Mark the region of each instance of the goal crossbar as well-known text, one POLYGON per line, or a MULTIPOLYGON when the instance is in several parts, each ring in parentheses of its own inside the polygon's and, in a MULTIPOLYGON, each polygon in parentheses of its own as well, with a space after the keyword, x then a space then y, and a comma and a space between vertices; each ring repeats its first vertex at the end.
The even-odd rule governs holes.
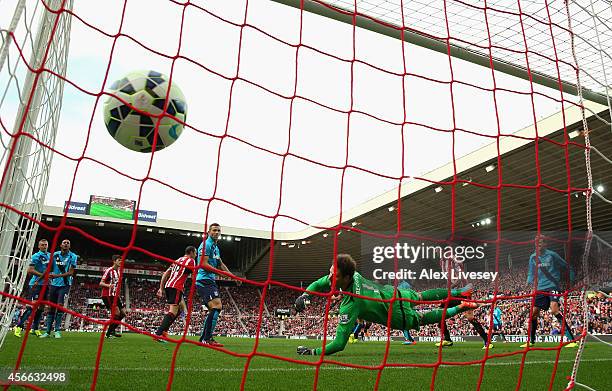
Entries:
MULTIPOLYGON (((438 52, 488 68, 492 65, 496 71, 526 80, 530 80, 536 84, 555 89, 560 89, 565 93, 578 96, 578 87, 574 84, 512 63, 494 57, 490 57, 469 49, 449 43, 444 40, 438 39, 419 32, 384 21, 380 21, 370 17, 366 17, 345 9, 329 4, 325 5, 312 0, 271 0, 271 1, 289 6, 344 23, 352 25, 396 39, 403 40, 408 43, 438 52)), ((608 107, 608 96, 582 87, 582 95, 585 99, 608 107)))

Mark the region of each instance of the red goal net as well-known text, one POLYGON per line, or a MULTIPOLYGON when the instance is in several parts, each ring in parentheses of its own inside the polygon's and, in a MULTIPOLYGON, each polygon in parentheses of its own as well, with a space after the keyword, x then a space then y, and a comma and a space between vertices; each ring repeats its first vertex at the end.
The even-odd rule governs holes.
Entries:
MULTIPOLYGON (((442 378, 450 366, 478 367, 466 387, 482 388, 499 367, 516 366, 512 387, 574 388, 587 335, 612 333, 607 319, 611 304, 603 297, 610 281, 607 236, 592 231, 608 229, 605 181, 610 178, 608 132, 611 125, 607 75, 612 52, 608 41, 610 4, 597 0, 588 6, 567 2, 361 1, 119 1, 96 4, 57 0, 14 2, 15 13, 2 19, 3 44, 0 54, 0 138, 2 142, 0 196, 2 298, 2 346, 13 345, 13 326, 23 331, 12 366, 17 372, 29 355, 36 311, 46 308, 40 330, 50 315, 67 330, 100 332, 93 364, 83 364, 94 390, 108 374, 103 367, 109 327, 153 337, 167 310, 155 297, 162 273, 177 261, 186 245, 200 246, 215 222, 222 223, 220 250, 232 272, 216 270, 224 309, 214 316, 218 334, 253 338, 247 350, 198 342, 197 337, 215 313, 198 296, 195 278, 185 289, 186 311, 160 339, 171 344, 166 389, 186 387, 185 378, 176 386, 177 372, 188 371, 180 352, 195 347, 241 361, 239 367, 217 369, 240 377, 240 389, 264 387, 250 373, 259 371, 291 378, 298 366, 312 368, 312 389, 337 385, 331 379, 320 380, 323 372, 368 370, 374 390, 397 386, 383 375, 398 369, 428 371, 422 388, 443 389, 451 384, 442 378), (380 342, 378 355, 368 362, 324 353, 314 359, 280 354, 265 344, 275 335, 326 351, 344 323, 343 308, 349 300, 379 303, 389 316, 370 327, 365 338, 380 342), (61 250, 65 237, 76 238, 73 250, 87 262, 76 265, 68 301, 47 299, 57 275, 51 263, 45 270, 40 296, 31 296, 29 265, 40 239, 47 238, 51 255, 61 250), (329 293, 311 292, 306 312, 296 315, 293 302, 319 277, 338 271, 337 255, 351 253, 363 278, 394 293, 378 298, 340 289, 334 276, 329 293), (394 311, 405 306, 422 314, 442 310, 442 321, 416 324, 415 342, 438 343, 429 360, 393 355, 393 343, 406 335, 393 328, 394 311), (110 254, 121 254, 117 286, 131 309, 124 319, 98 302, 99 277, 110 264, 110 254), (102 118, 104 102, 112 96, 123 103, 115 115, 117 124, 138 115, 140 133, 132 138, 149 154, 126 150, 102 118), (479 304, 469 315, 449 316, 458 298, 412 299, 400 296, 408 289, 417 292, 445 288, 448 292, 471 283, 475 293, 464 301, 479 304), (140 88, 126 75, 144 73, 142 90, 154 96, 159 113, 149 113, 120 93, 140 88), (447 356, 444 342, 482 342, 485 348, 476 359, 447 356), (546 379, 524 381, 524 371, 534 353, 548 352, 546 379), (168 122, 184 128, 163 151, 168 122), (490 346, 502 339, 526 345, 497 352, 490 346), (181 87, 188 109, 172 98, 174 85, 181 87), (256 364, 263 359, 275 360, 269 369, 256 364), (156 89, 167 74, 165 96, 156 89), (106 200, 92 213, 93 199, 106 200), (576 344, 570 360, 565 353, 576 344)), ((200 263, 191 272, 212 272, 200 263)))

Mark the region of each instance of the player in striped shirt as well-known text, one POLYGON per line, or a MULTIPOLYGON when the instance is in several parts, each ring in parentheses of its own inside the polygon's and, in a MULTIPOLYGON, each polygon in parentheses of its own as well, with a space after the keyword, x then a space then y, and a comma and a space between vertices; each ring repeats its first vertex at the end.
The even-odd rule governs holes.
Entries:
POLYGON ((185 250, 185 255, 174 262, 163 274, 157 296, 161 298, 165 294, 169 308, 155 334, 159 342, 166 343, 167 341, 158 337, 165 337, 176 318, 180 315, 180 311, 186 312, 187 308, 183 294, 185 281, 192 273, 196 265, 195 260, 197 249, 193 246, 188 246, 185 250))
POLYGON ((120 296, 119 277, 119 268, 120 270, 122 260, 120 255, 112 255, 112 266, 106 269, 99 284, 102 289, 102 299, 107 309, 113 314, 114 314, 113 319, 114 320, 108 328, 106 334, 106 338, 121 337, 121 334, 116 334, 116 329, 119 325, 119 323, 126 315, 126 313, 120 296))

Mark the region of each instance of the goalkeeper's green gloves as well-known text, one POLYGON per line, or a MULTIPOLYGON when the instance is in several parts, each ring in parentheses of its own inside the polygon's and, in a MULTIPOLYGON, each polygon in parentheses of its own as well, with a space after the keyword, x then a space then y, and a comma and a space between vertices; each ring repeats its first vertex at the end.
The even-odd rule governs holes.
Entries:
POLYGON ((300 355, 315 355, 315 349, 308 348, 304 346, 298 346, 297 350, 297 354, 300 355))

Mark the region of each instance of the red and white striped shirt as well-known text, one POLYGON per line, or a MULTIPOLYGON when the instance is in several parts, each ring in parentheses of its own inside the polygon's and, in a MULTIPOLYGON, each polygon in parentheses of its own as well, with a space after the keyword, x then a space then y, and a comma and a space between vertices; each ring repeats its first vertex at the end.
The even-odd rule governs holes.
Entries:
POLYGON ((192 271, 195 266, 195 260, 187 256, 183 256, 175 261, 175 262, 169 269, 171 272, 169 277, 165 284, 164 288, 173 288, 179 291, 184 291, 184 284, 187 278, 192 272, 192 271))
POLYGON ((451 280, 451 286, 454 287, 467 282, 462 276, 461 274, 464 270, 463 263, 458 261, 452 257, 445 257, 440 260, 440 267, 441 271, 448 273, 448 279, 451 280))
POLYGON ((102 297, 111 297, 118 296, 119 292, 118 286, 119 282, 119 271, 114 269, 113 267, 108 267, 105 271, 102 277, 101 281, 106 284, 110 284, 111 288, 103 287, 102 292, 102 297))

